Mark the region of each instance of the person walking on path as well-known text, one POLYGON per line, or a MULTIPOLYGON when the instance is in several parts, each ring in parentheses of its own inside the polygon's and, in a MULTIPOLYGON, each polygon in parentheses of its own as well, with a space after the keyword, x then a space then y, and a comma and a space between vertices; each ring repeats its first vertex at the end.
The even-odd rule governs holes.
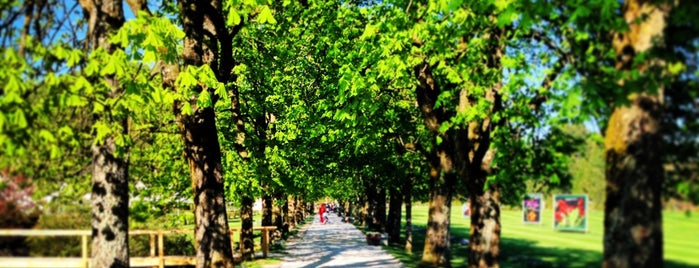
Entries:
POLYGON ((360 268, 366 267, 377 268, 406 268, 399 260, 380 247, 368 245, 364 234, 352 224, 341 222, 336 214, 328 213, 329 220, 336 224, 321 224, 314 222, 304 225, 298 236, 290 238, 285 246, 285 253, 280 256, 281 262, 273 267, 277 268, 314 268, 327 267, 360 268))
POLYGON ((325 218, 326 208, 325 204, 321 204, 319 208, 319 215, 321 225, 326 223, 325 218))

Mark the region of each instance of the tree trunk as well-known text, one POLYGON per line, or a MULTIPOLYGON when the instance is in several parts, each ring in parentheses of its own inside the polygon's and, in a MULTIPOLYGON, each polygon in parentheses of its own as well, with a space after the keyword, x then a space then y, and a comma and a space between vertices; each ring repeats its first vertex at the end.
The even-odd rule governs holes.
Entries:
POLYGON ((413 248, 412 243, 413 238, 412 235, 412 183, 413 179, 411 176, 406 182, 402 189, 403 195, 405 199, 404 200, 406 213, 405 218, 406 223, 405 228, 405 238, 406 242, 405 247, 406 252, 411 253, 413 248))
POLYGON ((400 191, 397 187, 391 187, 389 191, 389 210, 387 223, 388 241, 390 243, 400 243, 401 225, 401 217, 402 201, 403 197, 401 196, 400 191))
POLYGON ((286 238, 289 230, 287 225, 288 211, 288 199, 286 194, 280 191, 276 195, 275 199, 279 202, 282 201, 280 205, 274 207, 276 208, 274 212, 275 216, 275 225, 280 232, 284 239, 286 238))
POLYGON ((424 62, 413 69, 420 84, 416 88, 416 97, 427 128, 435 138, 433 144, 435 148, 433 152, 424 153, 430 167, 430 196, 427 235, 423 252, 422 260, 423 265, 432 266, 451 267, 451 257, 449 236, 451 201, 453 191, 457 177, 454 163, 455 151, 452 134, 455 130, 448 130, 445 134, 440 129, 442 124, 451 118, 452 114, 443 107, 435 108, 435 104, 438 97, 444 89, 437 84, 431 72, 431 67, 428 63, 424 62), (437 137, 441 139, 441 143, 436 142, 437 137))
POLYGON ((222 172, 220 148, 218 142, 213 108, 196 109, 191 116, 183 117, 182 122, 185 139, 185 157, 189 165, 194 194, 195 218, 195 241, 198 246, 196 255, 198 267, 207 267, 218 266, 231 267, 233 263, 230 238, 228 234, 228 226, 222 172))
POLYGON ((473 191, 470 198, 471 206, 471 220, 469 252, 469 267, 495 267, 499 266, 498 262, 501 228, 500 218, 499 195, 496 187, 491 187, 491 189, 474 193, 473 191))
MULTIPOLYGON (((662 132, 660 128, 663 110, 663 88, 654 88, 650 85, 637 82, 632 83, 650 88, 635 89, 641 92, 630 95, 630 106, 616 107, 611 117, 605 136, 607 196, 605 206, 604 261, 603 267, 663 267, 663 247, 661 193, 664 177, 662 163, 662 132)), ((655 46, 662 46, 665 21, 671 8, 670 3, 660 6, 640 0, 630 0, 625 3, 623 14, 631 31, 617 34, 613 44, 617 54, 617 70, 624 71, 638 71, 644 74, 649 65, 662 65, 658 60, 642 63, 637 66, 632 66, 636 54, 649 51, 655 46)), ((622 87, 631 81, 619 81, 622 87)))
MULTIPOLYGON (((128 236, 128 148, 117 148, 114 136, 107 136, 103 142, 92 144, 92 163, 93 167, 91 196, 92 200, 92 250, 90 267, 129 267, 128 236)), ((88 15, 89 24, 86 42, 99 45, 104 48, 107 52, 111 53, 117 48, 109 42, 109 36, 118 30, 124 23, 123 7, 121 1, 99 0, 95 1, 79 1, 88 15)), ((111 89, 109 94, 109 98, 117 98, 123 93, 123 89, 119 84, 116 77, 110 75, 103 78, 111 89)), ((121 127, 120 135, 128 135, 128 124, 125 114, 121 119, 105 118, 97 118, 97 120, 105 120, 110 124, 121 127)))
POLYGON ((273 203, 272 196, 268 194, 263 195, 262 204, 262 214, 261 225, 264 226, 273 226, 273 203))
POLYGON ((365 195, 365 197, 362 201, 361 206, 362 204, 362 209, 360 213, 361 225, 362 228, 366 227, 368 222, 369 212, 370 211, 369 206, 370 202, 369 202, 367 197, 365 195))
POLYGON ((128 236, 128 160, 115 156, 116 146, 112 138, 108 138, 102 145, 93 145, 93 161, 92 190, 91 194, 92 202, 92 250, 91 267, 129 267, 128 236))
MULTIPOLYGON (((192 115, 186 115, 176 110, 180 127, 184 136, 185 148, 185 158, 189 165, 193 189, 195 210, 195 235, 197 267, 233 267, 233 258, 226 212, 226 207, 220 149, 213 105, 216 101, 216 95, 211 92, 212 98, 212 107, 198 107, 194 98, 186 100, 192 108, 192 115)), ((230 73, 232 61, 230 43, 230 37, 225 27, 214 22, 221 17, 222 4, 216 0, 204 1, 182 0, 180 4, 183 16, 183 29, 186 35, 184 40, 183 61, 186 67, 208 65, 213 69, 219 81, 226 82, 230 73)), ((211 89, 195 88, 196 92, 211 89)))
POLYGON ((289 225, 292 229, 293 228, 295 227, 297 223, 296 216, 296 198, 295 196, 291 196, 290 198, 291 200, 292 201, 288 202, 288 213, 289 225))
POLYGON ((242 197, 241 202, 241 228, 240 241, 243 241, 242 260, 247 261, 252 260, 254 257, 253 217, 253 209, 254 199, 247 194, 242 197))
POLYGON ((384 233, 386 229, 386 204, 387 198, 386 193, 386 189, 382 187, 376 187, 376 195, 374 201, 374 212, 372 216, 372 222, 376 229, 384 233))
POLYGON ((385 191, 383 188, 376 186, 375 181, 372 181, 366 185, 366 189, 365 192, 369 194, 367 195, 368 203, 368 211, 367 211, 369 222, 369 229, 375 231, 383 232, 385 227, 385 222, 386 214, 385 216, 386 207, 385 203, 386 196, 385 191))
POLYGON ((431 177, 430 190, 429 213, 426 233, 425 244, 421 261, 423 265, 435 267, 451 267, 451 259, 450 242, 449 238, 450 234, 450 216, 452 192, 454 187, 455 173, 445 173, 440 176, 440 173, 433 167, 430 173, 431 177))

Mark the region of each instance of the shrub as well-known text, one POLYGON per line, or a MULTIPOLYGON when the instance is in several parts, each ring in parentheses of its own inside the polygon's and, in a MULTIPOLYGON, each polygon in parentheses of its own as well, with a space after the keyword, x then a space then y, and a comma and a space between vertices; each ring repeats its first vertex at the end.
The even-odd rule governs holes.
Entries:
MULTIPOLYGON (((0 228, 11 229, 26 229, 31 228, 37 223, 39 212, 32 198, 34 188, 31 180, 25 177, 21 174, 10 174, 10 170, 5 170, 0 173, 0 228)), ((26 237, 0 237, 0 256, 29 256, 29 250, 26 244, 26 237)))

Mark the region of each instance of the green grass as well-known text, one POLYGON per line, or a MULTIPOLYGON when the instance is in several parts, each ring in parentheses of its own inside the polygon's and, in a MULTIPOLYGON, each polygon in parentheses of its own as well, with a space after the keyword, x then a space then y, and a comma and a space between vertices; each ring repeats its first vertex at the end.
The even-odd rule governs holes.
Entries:
MULTIPOLYGON (((602 258, 603 211, 589 211, 588 233, 562 232, 554 231, 552 225, 552 214, 550 210, 544 211, 541 225, 523 224, 521 210, 503 210, 501 218, 502 226, 501 249, 500 262, 502 267, 600 267, 602 258)), ((695 267, 699 266, 699 221, 699 215, 691 215, 680 212, 663 212, 664 238, 664 254, 666 267, 695 267)), ((425 239, 424 229, 427 221, 427 209, 425 205, 413 206, 413 225, 420 229, 413 231, 413 253, 409 254, 405 252, 403 245, 394 245, 385 248, 409 267, 418 267, 425 239)), ((452 223, 451 236, 459 238, 469 238, 469 219, 461 217, 460 204, 454 204, 451 219, 452 223)), ((464 266, 467 260, 468 247, 452 243, 452 265, 456 267, 464 266)))

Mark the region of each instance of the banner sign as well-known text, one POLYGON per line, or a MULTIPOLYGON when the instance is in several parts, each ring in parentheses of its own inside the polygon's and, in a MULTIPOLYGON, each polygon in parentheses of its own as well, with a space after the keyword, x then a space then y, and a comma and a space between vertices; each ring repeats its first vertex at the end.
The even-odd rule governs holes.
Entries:
POLYGON ((544 201, 543 203, 543 196, 540 194, 528 194, 523 200, 523 209, 522 207, 523 215, 523 222, 526 224, 541 224, 541 219, 544 201))
POLYGON ((559 230, 574 231, 587 232, 587 205, 588 199, 587 195, 555 195, 553 200, 554 210, 554 229, 559 230))
POLYGON ((462 205, 462 217, 465 218, 470 218, 471 214, 470 207, 470 201, 464 201, 462 205))

